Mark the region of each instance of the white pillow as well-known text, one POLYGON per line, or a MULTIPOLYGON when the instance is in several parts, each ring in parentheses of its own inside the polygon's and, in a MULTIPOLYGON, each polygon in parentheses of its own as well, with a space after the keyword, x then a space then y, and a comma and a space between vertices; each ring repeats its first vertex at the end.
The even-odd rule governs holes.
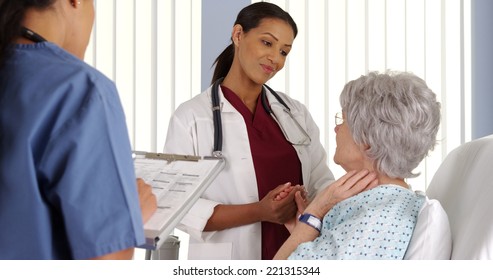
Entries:
MULTIPOLYGON (((417 222, 409 245, 404 258, 408 260, 435 260, 450 259, 452 243, 451 232, 447 215, 439 201, 427 197, 419 212, 417 222)), ((423 195, 425 193, 419 192, 423 195)))

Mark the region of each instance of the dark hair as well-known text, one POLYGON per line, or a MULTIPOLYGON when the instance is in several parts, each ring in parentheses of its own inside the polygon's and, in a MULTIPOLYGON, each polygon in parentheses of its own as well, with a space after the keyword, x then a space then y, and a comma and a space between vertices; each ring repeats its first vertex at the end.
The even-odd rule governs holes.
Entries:
MULTIPOLYGON (((234 24, 234 25, 239 24, 242 26, 244 32, 246 33, 255 28, 260 24, 261 20, 269 18, 280 19, 288 23, 293 29, 294 36, 295 38, 298 32, 297 26, 293 19, 288 13, 278 6, 274 4, 266 2, 256 2, 244 8, 240 11, 234 24)), ((212 65, 216 64, 211 84, 213 84, 218 79, 227 75, 232 64, 234 56, 234 46, 232 42, 216 59, 212 65)))
POLYGON ((53 5, 56 0, 0 0, 0 68, 6 59, 10 54, 12 42, 21 32, 21 23, 25 15, 25 12, 28 8, 45 9, 53 5))

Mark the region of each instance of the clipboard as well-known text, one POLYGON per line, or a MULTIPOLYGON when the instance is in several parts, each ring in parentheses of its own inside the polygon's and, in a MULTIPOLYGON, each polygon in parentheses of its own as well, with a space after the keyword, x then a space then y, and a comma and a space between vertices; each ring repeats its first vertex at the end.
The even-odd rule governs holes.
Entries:
POLYGON ((151 250, 159 249, 168 236, 219 173, 224 167, 225 163, 224 159, 219 157, 206 157, 186 155, 168 154, 142 152, 134 151, 133 154, 135 171, 137 178, 141 178, 147 183, 152 186, 153 192, 156 196, 158 209, 144 225, 144 229, 146 240, 144 245, 138 247, 151 250))

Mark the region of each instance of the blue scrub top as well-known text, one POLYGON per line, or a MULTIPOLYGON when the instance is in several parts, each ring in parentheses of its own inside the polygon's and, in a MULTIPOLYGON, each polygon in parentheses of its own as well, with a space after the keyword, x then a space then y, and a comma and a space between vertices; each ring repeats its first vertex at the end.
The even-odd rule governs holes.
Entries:
POLYGON ((130 144, 123 111, 114 83, 92 67, 52 43, 46 42, 30 45, 16 45, 12 55, 0 72, 0 259, 82 259, 94 257, 136 246, 144 243, 144 234, 138 198, 130 144))

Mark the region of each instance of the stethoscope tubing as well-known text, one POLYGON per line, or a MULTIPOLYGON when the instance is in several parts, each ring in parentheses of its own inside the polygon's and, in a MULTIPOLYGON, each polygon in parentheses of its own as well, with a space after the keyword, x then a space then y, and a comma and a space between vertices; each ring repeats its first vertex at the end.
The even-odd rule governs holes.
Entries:
POLYGON ((212 94, 211 98, 212 102, 213 120, 214 128, 214 143, 213 156, 218 157, 222 157, 222 129, 221 112, 218 89, 220 84, 224 78, 219 78, 214 84, 212 88, 212 94))
MULTIPOLYGON (((211 93, 212 109, 213 114, 214 134, 214 139, 213 156, 218 157, 222 157, 222 146, 223 138, 222 131, 221 110, 219 96, 219 87, 224 78, 220 78, 215 81, 212 87, 211 93)), ((267 113, 273 115, 272 111, 268 104, 267 99, 264 88, 262 88, 261 98, 262 104, 267 113)), ((264 84, 264 85, 285 108, 290 113, 290 109, 287 105, 282 99, 273 89, 268 86, 264 84)))

